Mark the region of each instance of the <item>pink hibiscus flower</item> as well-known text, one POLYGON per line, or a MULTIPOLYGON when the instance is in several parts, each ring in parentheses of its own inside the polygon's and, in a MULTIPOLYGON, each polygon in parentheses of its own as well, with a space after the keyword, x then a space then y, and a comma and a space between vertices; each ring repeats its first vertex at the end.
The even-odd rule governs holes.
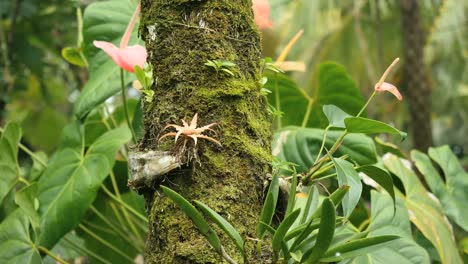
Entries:
POLYGON ((140 11, 140 4, 138 4, 136 9, 131 19, 121 40, 120 44, 120 48, 116 47, 113 43, 105 41, 94 41, 93 44, 98 48, 100 48, 109 55, 116 64, 121 68, 129 72, 134 72, 134 67, 138 66, 143 69, 147 56, 147 52, 144 46, 139 45, 127 46, 134 26, 138 18, 140 11))

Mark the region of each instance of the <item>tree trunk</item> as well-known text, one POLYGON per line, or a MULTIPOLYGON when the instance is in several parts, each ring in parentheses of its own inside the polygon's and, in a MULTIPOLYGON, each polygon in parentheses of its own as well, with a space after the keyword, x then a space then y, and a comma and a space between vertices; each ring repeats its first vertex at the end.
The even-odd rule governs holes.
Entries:
POLYGON ((410 127, 414 148, 425 152, 432 144, 431 107, 431 89, 423 59, 424 41, 425 35, 421 26, 419 5, 417 0, 400 0, 401 20, 404 44, 404 64, 403 68, 404 74, 404 81, 406 88, 404 91, 407 96, 407 100, 411 117, 411 127, 410 127))
MULTIPOLYGON (((271 126, 268 114, 266 97, 261 95, 260 78, 260 35, 253 21, 252 0, 141 0, 142 17, 140 30, 145 41, 156 82, 153 86, 154 102, 143 106, 145 131, 139 146, 139 151, 170 151, 186 165, 167 174, 161 182, 153 183, 153 188, 145 193, 150 225, 146 246, 145 263, 222 263, 221 259, 209 245, 206 239, 199 233, 185 214, 160 191, 159 184, 168 186, 190 201, 199 200, 211 207, 229 221, 239 230, 244 239, 255 237, 255 230, 262 204, 263 184, 270 169, 271 155, 271 126), (218 133, 204 133, 221 142, 222 147, 200 138, 196 146, 193 140, 182 137, 174 144, 174 136, 158 141, 161 136, 171 130, 163 130, 167 124, 181 125, 181 118, 188 122, 198 112, 198 127, 215 122, 219 125, 212 128, 218 133), (228 68, 234 76, 204 65, 207 60, 222 60, 234 62, 237 66, 228 68)), ((242 258, 228 238, 218 232, 228 253, 240 262, 242 258)), ((247 239, 247 250, 251 256, 254 251, 252 242, 247 239)))

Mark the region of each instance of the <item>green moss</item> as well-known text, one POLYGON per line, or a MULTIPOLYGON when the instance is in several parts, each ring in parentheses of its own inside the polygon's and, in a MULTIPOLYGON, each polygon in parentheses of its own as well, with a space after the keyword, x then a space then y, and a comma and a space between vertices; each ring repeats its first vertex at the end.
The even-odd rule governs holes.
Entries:
MULTIPOLYGON (((260 93, 259 78, 260 48, 260 38, 252 17, 251 1, 209 0, 142 0, 142 16, 140 32, 145 40, 157 82, 153 89, 155 93, 151 110, 144 116, 145 134, 139 145, 139 150, 172 150, 174 146, 172 138, 158 142, 160 136, 170 130, 161 131, 168 124, 181 124, 180 118, 189 122, 195 113, 199 115, 198 125, 201 126, 216 122, 216 134, 207 134, 222 142, 222 148, 201 138, 196 149, 199 158, 187 167, 167 176, 167 181, 163 183, 178 192, 188 200, 200 200, 221 214, 237 228, 244 237, 255 237, 255 229, 261 209, 263 182, 270 169, 271 153, 270 147, 271 133, 266 100, 260 93), (203 64, 209 59, 233 61, 237 66, 233 69, 235 76, 217 72, 203 64)), ((150 228, 145 259, 147 263, 221 263, 220 258, 210 247, 205 239, 195 228, 187 217, 156 188, 156 192, 146 197, 149 208, 150 228)), ((230 240, 218 231, 228 253, 241 263, 241 257, 230 240)), ((254 245, 248 243, 248 255, 255 255, 254 245)), ((189 142, 189 149, 193 152, 193 143, 189 142)))

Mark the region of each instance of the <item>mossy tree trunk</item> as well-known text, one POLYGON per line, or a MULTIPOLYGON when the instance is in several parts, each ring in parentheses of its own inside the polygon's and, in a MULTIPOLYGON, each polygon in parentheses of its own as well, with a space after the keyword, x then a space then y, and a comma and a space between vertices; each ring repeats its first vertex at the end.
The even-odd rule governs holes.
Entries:
MULTIPOLYGON (((144 105, 144 116, 145 134, 139 145, 139 151, 159 150, 172 151, 184 156, 197 154, 185 167, 169 173, 161 184, 168 186, 189 200, 200 200, 229 220, 240 232, 245 239, 255 237, 255 229, 262 204, 263 184, 270 169, 270 148, 271 132, 266 99, 260 92, 260 36, 253 21, 252 0, 141 0, 142 17, 140 30, 145 41, 156 82, 152 87, 155 93, 153 105, 144 105), (207 140, 199 139, 196 148, 191 139, 187 144, 188 149, 182 153, 180 148, 183 138, 175 145, 173 136, 158 142, 159 137, 171 130, 162 131, 167 124, 181 125, 181 119, 188 121, 198 112, 198 127, 215 122, 219 125, 214 127, 217 133, 206 133, 222 143, 222 148, 207 140), (238 65, 228 69, 234 72, 234 77, 222 72, 216 73, 214 68, 203 65, 208 59, 232 61, 238 65)), ((221 259, 208 244, 206 240, 195 228, 187 216, 164 195, 156 182, 153 190, 145 194, 150 224, 145 257, 147 263, 222 263, 221 259)), ((230 255, 241 262, 241 257, 230 240, 222 235, 223 244, 230 255)), ((248 241, 249 254, 254 254, 253 243, 248 241)))

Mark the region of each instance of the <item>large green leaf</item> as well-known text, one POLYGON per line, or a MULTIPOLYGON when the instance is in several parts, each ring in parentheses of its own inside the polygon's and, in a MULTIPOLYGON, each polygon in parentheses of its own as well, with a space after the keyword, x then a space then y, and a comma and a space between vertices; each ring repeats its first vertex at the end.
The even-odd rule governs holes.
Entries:
POLYGON ((443 214, 443 208, 434 198, 430 196, 419 180, 417 176, 412 170, 408 169, 398 157, 392 155, 384 160, 385 166, 400 179, 403 184, 406 193, 405 200, 405 204, 410 214, 410 220, 424 235, 434 246, 437 250, 441 259, 442 263, 451 264, 457 264, 462 263, 455 241, 453 239, 452 227, 443 214))
POLYGON ((0 178, 0 205, 1 205, 5 197, 15 185, 18 177, 19 177, 19 169, 17 161, 18 146, 21 136, 21 129, 19 125, 15 123, 8 123, 4 131, 1 136, 0 141, 0 171, 2 172, 0 178))
POLYGON ((101 184, 112 168, 115 161, 115 154, 119 148, 130 139, 130 131, 126 128, 119 128, 107 132, 100 137, 85 151, 84 137, 81 133, 81 128, 74 123, 65 129, 61 147, 49 163, 48 168, 38 182, 41 222, 41 235, 39 239, 41 245, 50 248, 64 235, 77 226, 94 199, 101 184))
MULTIPOLYGON (((314 162, 319 151, 323 138, 324 130, 320 129, 293 127, 287 127, 275 133, 273 141, 273 155, 283 160, 297 164, 296 168, 298 172, 307 172, 314 162)), ((342 145, 336 152, 336 156, 340 156, 345 154, 349 155, 350 159, 360 165, 365 165, 377 163, 376 151, 375 146, 371 138, 361 134, 351 134, 346 136, 342 145)), ((328 131, 325 147, 330 149, 343 132, 338 131, 328 131)))
POLYGON ((362 185, 361 180, 358 174, 354 169, 352 164, 346 160, 334 158, 333 159, 337 175, 339 185, 344 186, 346 185, 350 187, 349 192, 345 195, 342 203, 344 215, 345 217, 349 217, 353 211, 360 199, 362 191, 362 185))
POLYGON ((313 95, 310 95, 301 88, 296 85, 294 81, 285 75, 276 73, 268 75, 268 83, 264 86, 273 92, 269 97, 270 103, 284 113, 284 115, 281 121, 283 126, 287 126, 291 125, 313 127, 326 127, 328 123, 327 119, 322 110, 323 105, 332 104, 353 115, 357 114, 365 103, 359 89, 343 67, 334 63, 329 62, 319 65, 317 72, 316 70, 317 81, 315 85, 313 95))
POLYGON ((468 231, 468 211, 465 207, 468 203, 468 175, 458 161, 457 157, 454 155, 448 146, 441 146, 443 147, 429 149, 429 155, 441 168, 445 176, 445 184, 442 178, 432 164, 431 159, 426 155, 416 150, 411 152, 411 157, 419 171, 421 172, 435 196, 440 200, 446 215, 466 231, 468 231))
POLYGON ((393 184, 393 180, 392 178, 387 171, 377 166, 373 165, 366 165, 358 168, 358 171, 361 172, 365 173, 368 177, 372 179, 376 182, 385 190, 390 194, 395 204, 395 194, 393 184))
MULTIPOLYGON (((89 63, 90 79, 83 89, 74 106, 74 112, 77 117, 81 119, 93 108, 103 102, 111 96, 120 91, 120 86, 119 79, 120 69, 111 59, 107 54, 93 45, 93 40, 107 41, 112 42, 118 47, 122 36, 127 26, 136 7, 137 1, 133 0, 112 0, 110 1, 96 2, 88 6, 84 13, 84 25, 83 30, 84 48, 84 52, 89 63)), ((129 45, 133 45, 139 43, 137 35, 138 24, 135 25, 129 45)), ((126 72, 125 79, 128 81, 134 77, 126 72)))
POLYGON ((21 208, 18 208, 5 219, 0 225, 0 263, 11 264, 21 263, 28 264, 37 264, 42 263, 40 255, 36 247, 30 237, 29 228, 29 223, 27 215, 23 212, 21 208))
POLYGON ((407 134, 383 122, 375 120, 359 117, 349 117, 344 120, 347 131, 351 133, 363 133, 367 134, 382 133, 387 133, 399 135, 401 140, 403 140, 406 138, 407 134))
POLYGON ((413 240, 408 213, 402 198, 398 198, 396 202, 396 213, 392 208, 393 199, 386 193, 371 191, 371 223, 368 229, 370 231, 368 237, 392 234, 401 237, 389 243, 385 248, 381 248, 364 255, 355 258, 351 263, 360 264, 375 264, 398 263, 402 264, 425 263, 430 263, 429 254, 413 240))

